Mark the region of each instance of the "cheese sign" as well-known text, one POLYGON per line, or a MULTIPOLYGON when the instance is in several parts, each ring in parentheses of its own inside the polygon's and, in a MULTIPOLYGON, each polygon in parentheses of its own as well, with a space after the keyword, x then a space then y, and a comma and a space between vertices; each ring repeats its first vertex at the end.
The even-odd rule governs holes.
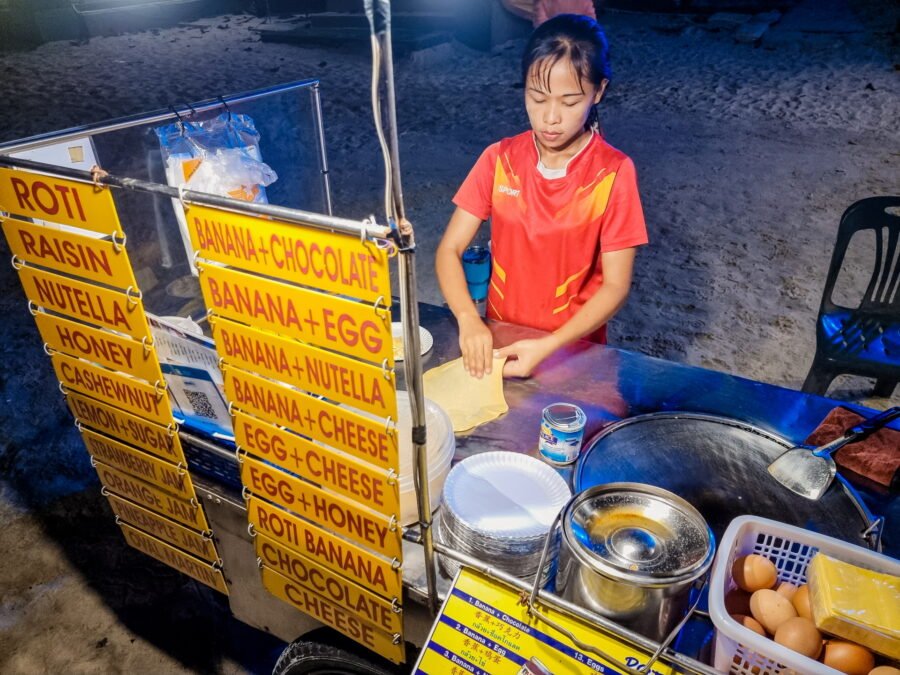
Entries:
POLYGON ((390 633, 402 631, 403 623, 399 606, 395 612, 393 603, 342 577, 290 550, 261 534, 256 534, 255 545, 257 555, 264 565, 297 582, 302 586, 390 633))
POLYGON ((93 237, 50 228, 9 218, 2 226, 12 252, 19 258, 27 262, 119 288, 138 287, 127 253, 123 247, 112 242, 93 237))
POLYGON ((252 493, 274 502, 293 512, 356 542, 388 557, 402 556, 400 527, 386 518, 362 508, 336 495, 332 495, 313 485, 249 456, 245 456, 241 464, 241 481, 252 493))
POLYGON ((257 532, 264 533, 267 537, 341 575, 348 578, 384 597, 391 598, 402 597, 401 570, 390 561, 315 526, 304 520, 254 496, 250 496, 247 503, 249 521, 257 532))
POLYGON ((154 350, 135 340, 39 311, 34 317, 42 338, 52 349, 73 356, 82 358, 118 371, 122 371, 151 383, 164 381, 158 359, 154 350))
POLYGON ((153 484, 175 495, 188 500, 196 496, 190 477, 185 469, 159 459, 83 427, 82 436, 88 451, 92 457, 124 472, 153 484))
POLYGON ((59 275, 26 267, 17 270, 27 297, 39 306, 67 316, 79 319, 126 334, 138 340, 144 338, 151 339, 146 317, 141 300, 125 294, 59 275))
POLYGON ((96 461, 96 469, 101 482, 104 486, 114 493, 137 503, 151 510, 197 530, 206 531, 209 527, 202 509, 197 504, 177 498, 147 483, 125 473, 96 461))
POLYGON ((395 388, 395 376, 392 370, 386 371, 380 367, 355 360, 296 341, 260 331, 223 318, 216 318, 212 322, 217 351, 226 363, 290 384, 299 388, 383 417, 398 418, 395 388))
POLYGON ((228 596, 227 586, 221 570, 178 549, 121 521, 119 525, 128 544, 133 547, 169 566, 228 596))
POLYGON ((163 424, 168 424, 174 422, 168 400, 164 392, 147 383, 60 353, 52 353, 51 360, 56 374, 61 383, 74 391, 92 396, 114 405, 122 407, 147 420, 163 424))
POLYGON ((150 453, 174 463, 186 463, 179 436, 174 429, 160 426, 101 402, 71 391, 66 394, 67 404, 74 417, 82 424, 121 439, 150 453))
POLYGON ((544 622, 532 615, 521 601, 521 591, 464 568, 447 597, 426 644, 413 671, 415 675, 475 674, 516 675, 523 673, 552 673, 556 675, 593 675, 597 673, 620 673, 622 669, 610 664, 594 653, 578 649, 569 636, 556 628, 561 627, 584 644, 594 646, 636 671, 645 672, 649 675, 665 675, 675 672, 668 665, 656 662, 649 671, 645 665, 649 656, 603 632, 588 623, 544 605, 540 609, 556 626, 544 622))
POLYGON ((389 270, 387 253, 370 242, 362 243, 358 236, 342 235, 234 213, 197 205, 188 205, 186 215, 192 246, 206 259, 308 286, 373 302, 381 297, 388 306, 391 300, 389 270))
POLYGON ((198 533, 142 507, 109 493, 107 498, 114 513, 122 520, 154 536, 209 562, 216 562, 219 557, 212 539, 204 534, 198 533))
POLYGON ((239 409, 253 414, 269 422, 287 427, 297 432, 381 467, 394 468, 398 466, 397 430, 387 428, 385 422, 362 416, 346 408, 336 406, 304 393, 235 368, 223 368, 225 397, 239 409))
POLYGON ((353 301, 249 274, 199 262, 201 290, 207 307, 218 315, 296 339, 380 364, 386 359, 393 365, 392 337, 389 312, 371 305, 353 301))
POLYGON ((103 234, 110 234, 120 230, 118 218, 109 187, 97 187, 91 184, 22 171, 0 168, 0 210, 26 217, 74 226, 103 234))
POLYGON ((389 480, 386 470, 376 468, 267 423, 235 409, 233 420, 235 440, 238 447, 280 467, 368 506, 374 510, 389 516, 399 514, 399 490, 396 478, 389 480))
POLYGON ((262 582, 267 591, 301 611, 308 614, 385 658, 395 663, 402 663, 405 659, 405 645, 399 633, 390 634, 307 589, 298 583, 264 566, 261 570, 262 582))

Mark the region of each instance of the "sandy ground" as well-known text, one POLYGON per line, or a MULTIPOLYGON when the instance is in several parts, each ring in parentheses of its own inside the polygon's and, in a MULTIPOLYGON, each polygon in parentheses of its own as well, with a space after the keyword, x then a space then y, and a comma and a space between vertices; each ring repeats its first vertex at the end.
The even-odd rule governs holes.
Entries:
MULTIPOLYGON (((728 32, 711 32, 689 17, 607 13, 603 18, 613 47, 614 79, 601 114, 608 139, 635 159, 652 243, 638 257, 632 298, 610 328, 613 345, 798 389, 814 351, 814 322, 839 216, 856 199, 900 192, 900 58, 889 36, 897 16, 873 4, 857 4, 859 29, 848 33, 795 34, 772 29, 761 46, 736 44, 728 32)), ((225 617, 214 594, 123 546, 99 494, 83 448, 67 417, 13 272, 5 265, 0 272, 0 385, 3 444, 0 448, 0 551, 0 672, 234 672, 267 670, 276 646, 225 617)), ((321 77, 336 214, 358 218, 380 210, 380 166, 368 102, 369 56, 365 50, 312 48, 259 42, 256 18, 233 16, 206 22, 206 30, 188 27, 93 39, 88 44, 52 43, 24 53, 0 53, 0 141, 308 77, 321 77)), ((396 70, 402 166, 407 209, 418 230, 421 300, 441 302, 430 261, 452 207, 449 199, 484 146, 524 128, 525 118, 516 76, 520 41, 485 55, 451 42, 398 60, 396 70)), ((900 403, 900 398, 870 399, 872 381, 842 377, 830 395, 879 407, 900 403)))

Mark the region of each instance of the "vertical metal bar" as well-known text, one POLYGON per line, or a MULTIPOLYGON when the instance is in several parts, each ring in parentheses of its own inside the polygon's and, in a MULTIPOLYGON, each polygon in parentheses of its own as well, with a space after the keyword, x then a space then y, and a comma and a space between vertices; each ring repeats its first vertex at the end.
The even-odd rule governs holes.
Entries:
MULTIPOLYGON (((388 129, 388 142, 391 154, 392 180, 392 194, 398 223, 406 219, 399 160, 399 142, 398 138, 392 50, 390 23, 388 23, 386 32, 383 40, 382 61, 385 74, 385 93, 387 105, 388 129)), ((389 6, 389 0, 385 2, 389 6)))
POLYGON ((324 132, 323 113, 322 109, 319 83, 316 81, 311 90, 317 137, 317 142, 319 153, 319 163, 323 181, 324 194, 327 212, 328 215, 333 215, 329 171, 327 157, 326 144, 324 132))

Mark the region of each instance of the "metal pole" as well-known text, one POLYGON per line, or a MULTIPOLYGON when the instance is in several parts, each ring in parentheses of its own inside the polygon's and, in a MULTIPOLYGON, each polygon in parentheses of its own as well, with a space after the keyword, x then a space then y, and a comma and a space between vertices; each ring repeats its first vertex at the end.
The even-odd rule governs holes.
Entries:
MULTIPOLYGON (((126 129, 146 124, 178 120, 178 115, 171 109, 166 109, 117 118, 109 121, 76 127, 38 135, 28 138, 0 144, 0 155, 15 153, 47 146, 73 138, 79 138, 126 129)), ((270 95, 283 93, 299 88, 319 85, 317 79, 309 79, 256 90, 246 93, 228 96, 184 106, 184 115, 206 112, 259 99, 270 95)))
MULTIPOLYGON (((387 238, 392 236, 391 228, 322 214, 266 204, 260 204, 189 190, 180 190, 173 187, 130 178, 120 178, 108 175, 97 179, 100 183, 120 188, 162 195, 182 202, 215 207, 246 215, 270 217, 284 222, 359 236, 364 232, 368 237, 387 238)), ((92 172, 66 167, 61 167, 25 159, 0 156, 0 165, 12 168, 21 168, 93 183, 92 172)))
POLYGON ((320 170, 322 175, 325 201, 328 215, 332 215, 332 199, 330 187, 330 182, 325 139, 324 132, 323 113, 322 109, 319 83, 317 82, 311 87, 311 96, 312 98, 318 145, 320 170))

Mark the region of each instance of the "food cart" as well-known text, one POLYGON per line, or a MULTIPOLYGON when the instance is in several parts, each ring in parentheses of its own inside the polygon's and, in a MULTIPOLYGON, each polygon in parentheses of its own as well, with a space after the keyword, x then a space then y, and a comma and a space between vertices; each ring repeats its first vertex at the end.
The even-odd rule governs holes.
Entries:
MULTIPOLYGON (((126 543, 225 594, 236 618, 300 647, 309 631, 323 624, 363 646, 346 672, 411 662, 408 645, 423 649, 418 669, 428 673, 427 657, 459 672, 506 672, 513 664, 528 672, 528 649, 554 649, 571 661, 572 672, 715 672, 703 651, 711 628, 701 617, 674 648, 433 540, 422 372, 459 356, 455 325, 447 309, 417 303, 413 230, 405 223, 394 124, 387 124, 385 223, 333 217, 318 82, 310 80, 55 133, 0 146, 0 204, 8 243, 47 351, 126 543), (173 185, 151 130, 170 124, 189 135, 194 124, 243 114, 253 117, 263 137, 280 140, 263 148, 263 158, 280 173, 264 202, 225 197, 173 185), (399 521, 397 391, 409 391, 418 523, 404 528, 399 521), (453 628, 456 643, 438 642, 451 599, 465 596, 474 614, 453 628), (435 553, 459 561, 468 571, 455 581, 438 574, 435 553), (392 321, 402 323, 403 369, 393 348, 392 321), (421 355, 418 326, 434 335, 433 349, 421 355), (499 631, 489 647, 474 636, 499 631)), ((839 480, 822 501, 811 505, 754 484, 737 448, 726 463, 659 450, 674 425, 709 445, 738 434, 764 444, 769 455, 804 438, 835 404, 822 398, 599 345, 576 343, 553 356, 532 379, 505 383, 509 413, 456 438, 456 461, 494 449, 536 455, 540 410, 563 398, 587 412, 590 441, 580 463, 558 471, 576 491, 601 483, 628 481, 659 484, 686 475, 673 492, 714 487, 713 513, 701 508, 718 536, 734 514, 761 511, 897 556, 897 499, 839 480), (613 449, 635 429, 651 431, 613 449)), ((510 343, 528 330, 495 322, 495 343, 510 343)), ((390 33, 381 26, 375 41, 381 60, 390 64, 390 33)), ((386 120, 394 118, 389 68, 386 120)))

